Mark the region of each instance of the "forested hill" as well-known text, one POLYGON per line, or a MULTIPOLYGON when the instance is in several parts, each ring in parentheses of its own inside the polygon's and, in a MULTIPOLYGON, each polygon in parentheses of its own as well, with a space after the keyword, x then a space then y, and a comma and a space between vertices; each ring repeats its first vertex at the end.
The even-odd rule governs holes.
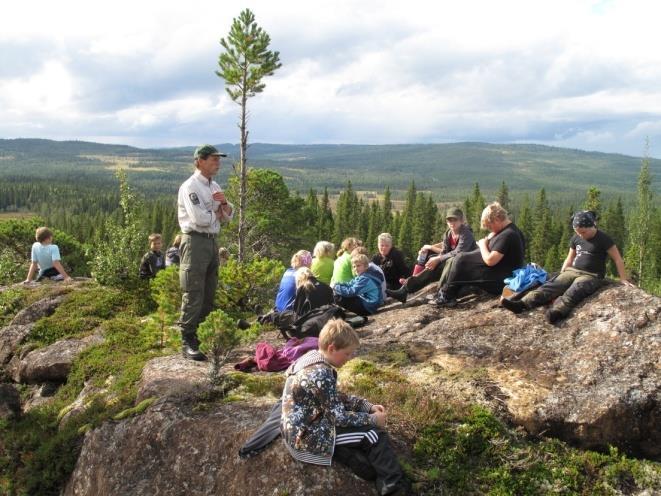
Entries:
MULTIPOLYGON (((504 180, 512 191, 533 193, 543 187, 548 191, 582 195, 588 187, 595 186, 608 195, 626 195, 635 191, 641 158, 537 145, 505 145, 469 142, 448 144, 379 145, 296 145, 252 144, 249 149, 250 165, 273 169, 282 174, 289 187, 300 191, 328 187, 331 192, 343 188, 349 178, 357 190, 382 191, 386 185, 394 191, 404 191, 413 179, 419 187, 449 199, 462 199, 476 181, 485 192, 495 192, 504 180)), ((113 170, 119 166, 128 167, 135 184, 141 189, 156 192, 171 193, 191 171, 193 146, 163 149, 143 149, 121 145, 109 145, 78 141, 56 141, 36 139, 0 140, 0 175, 3 179, 32 177, 97 182, 112 178, 113 170)), ((650 163, 655 190, 661 183, 661 160, 653 159, 650 163)), ((230 162, 239 157, 238 145, 220 144, 220 148, 230 155, 230 162)), ((223 167, 220 179, 224 181, 232 167, 223 167)))

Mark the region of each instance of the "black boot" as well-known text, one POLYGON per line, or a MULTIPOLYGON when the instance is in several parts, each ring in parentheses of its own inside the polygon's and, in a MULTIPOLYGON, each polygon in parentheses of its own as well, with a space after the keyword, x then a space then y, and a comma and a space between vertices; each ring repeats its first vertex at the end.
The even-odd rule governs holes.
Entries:
POLYGON ((503 298, 500 305, 507 309, 516 314, 520 314, 527 309, 525 304, 520 300, 511 300, 507 298, 503 298))
POLYGON ((197 361, 206 361, 207 359, 206 355, 199 350, 199 342, 196 336, 192 337, 187 337, 183 338, 182 343, 182 354, 184 358, 197 361))
POLYGON ((396 290, 394 290, 386 289, 386 294, 391 297, 401 302, 401 303, 405 303, 407 301, 408 291, 405 285, 403 285, 400 289, 396 290))

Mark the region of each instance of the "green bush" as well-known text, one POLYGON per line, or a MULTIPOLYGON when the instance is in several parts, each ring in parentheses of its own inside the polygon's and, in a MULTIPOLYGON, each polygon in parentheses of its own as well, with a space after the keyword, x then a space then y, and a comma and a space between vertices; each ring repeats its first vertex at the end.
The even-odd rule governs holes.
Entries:
POLYGON ((249 262, 242 264, 231 258, 220 270, 219 285, 216 297, 216 305, 227 313, 235 317, 239 317, 253 312, 255 306, 258 305, 266 309, 272 307, 279 282, 285 270, 284 266, 280 261, 261 258, 256 258, 249 262))
POLYGON ((155 278, 150 281, 150 289, 151 297, 157 305, 156 312, 151 315, 146 327, 146 338, 148 342, 161 348, 168 346, 174 347, 178 342, 178 331, 172 327, 176 322, 179 316, 182 293, 180 287, 178 266, 172 265, 158 272, 155 278))

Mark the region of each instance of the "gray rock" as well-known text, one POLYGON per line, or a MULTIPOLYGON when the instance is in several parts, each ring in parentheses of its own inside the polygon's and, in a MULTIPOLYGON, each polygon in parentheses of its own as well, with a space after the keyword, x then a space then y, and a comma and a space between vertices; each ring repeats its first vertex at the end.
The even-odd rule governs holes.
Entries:
POLYGON ((34 324, 13 324, 0 329, 0 367, 7 363, 16 352, 21 343, 23 343, 33 328, 34 324))
POLYGON ((14 385, 5 383, 0 383, 0 419, 8 419, 17 417, 21 412, 20 396, 14 385))
POLYGON ((136 404, 149 397, 161 397, 187 395, 194 395, 208 389, 210 385, 209 371, 210 367, 208 362, 198 362, 185 359, 179 355, 173 355, 153 359, 147 362, 144 366, 138 388, 136 404))
POLYGON ((54 401, 54 396, 60 385, 59 383, 45 383, 45 384, 29 386, 30 389, 28 398, 23 405, 22 410, 26 413, 33 409, 46 405, 54 401))
POLYGON ((94 334, 81 339, 70 339, 59 341, 51 345, 30 352, 21 359, 18 365, 14 370, 14 378, 15 382, 32 384, 46 382, 65 382, 74 360, 82 351, 89 347, 103 342, 103 336, 94 334))
POLYGON ((108 388, 114 381, 114 377, 110 376, 106 381, 103 387, 99 387, 85 381, 84 387, 73 402, 61 410, 58 416, 59 420, 59 427, 62 428, 71 419, 85 412, 96 398, 102 398, 106 403, 111 401, 117 396, 112 394, 108 394, 108 388))
POLYGON ((655 458, 661 456, 661 358, 661 300, 636 288, 611 285, 584 302, 558 328, 545 322, 543 307, 518 316, 497 306, 497 299, 480 297, 450 309, 438 309, 428 305, 411 308, 396 308, 375 317, 375 322, 366 328, 361 344, 366 348, 377 350, 394 341, 415 351, 417 340, 432 343, 436 350, 429 360, 447 370, 484 369, 488 373, 490 396, 498 397, 499 409, 504 403, 506 416, 533 434, 546 433, 587 448, 606 448, 610 443, 634 454, 655 458))
POLYGON ((237 452, 242 444, 267 416, 270 405, 257 406, 240 403, 217 405, 203 413, 194 414, 190 405, 170 399, 156 403, 142 415, 118 422, 109 422, 86 434, 81 453, 73 473, 64 491, 64 496, 87 495, 157 495, 161 496, 178 495, 200 496, 213 494, 262 496, 284 494, 305 496, 345 494, 368 495, 376 493, 373 484, 359 479, 342 466, 320 467, 294 461, 279 438, 261 454, 247 460, 239 459, 237 452))
POLYGON ((33 323, 44 317, 49 316, 54 313, 55 309, 59 306, 65 297, 65 295, 58 295, 45 298, 36 302, 17 313, 13 320, 11 322, 12 325, 24 325, 33 323))

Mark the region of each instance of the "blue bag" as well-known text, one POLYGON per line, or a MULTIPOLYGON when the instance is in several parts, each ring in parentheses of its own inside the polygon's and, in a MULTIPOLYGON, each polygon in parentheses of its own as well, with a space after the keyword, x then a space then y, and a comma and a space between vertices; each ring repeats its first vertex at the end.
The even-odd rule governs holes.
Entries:
POLYGON ((534 285, 540 285, 547 281, 547 272, 535 263, 530 263, 524 268, 515 270, 511 277, 504 279, 505 284, 513 291, 518 293, 527 289, 534 285))

